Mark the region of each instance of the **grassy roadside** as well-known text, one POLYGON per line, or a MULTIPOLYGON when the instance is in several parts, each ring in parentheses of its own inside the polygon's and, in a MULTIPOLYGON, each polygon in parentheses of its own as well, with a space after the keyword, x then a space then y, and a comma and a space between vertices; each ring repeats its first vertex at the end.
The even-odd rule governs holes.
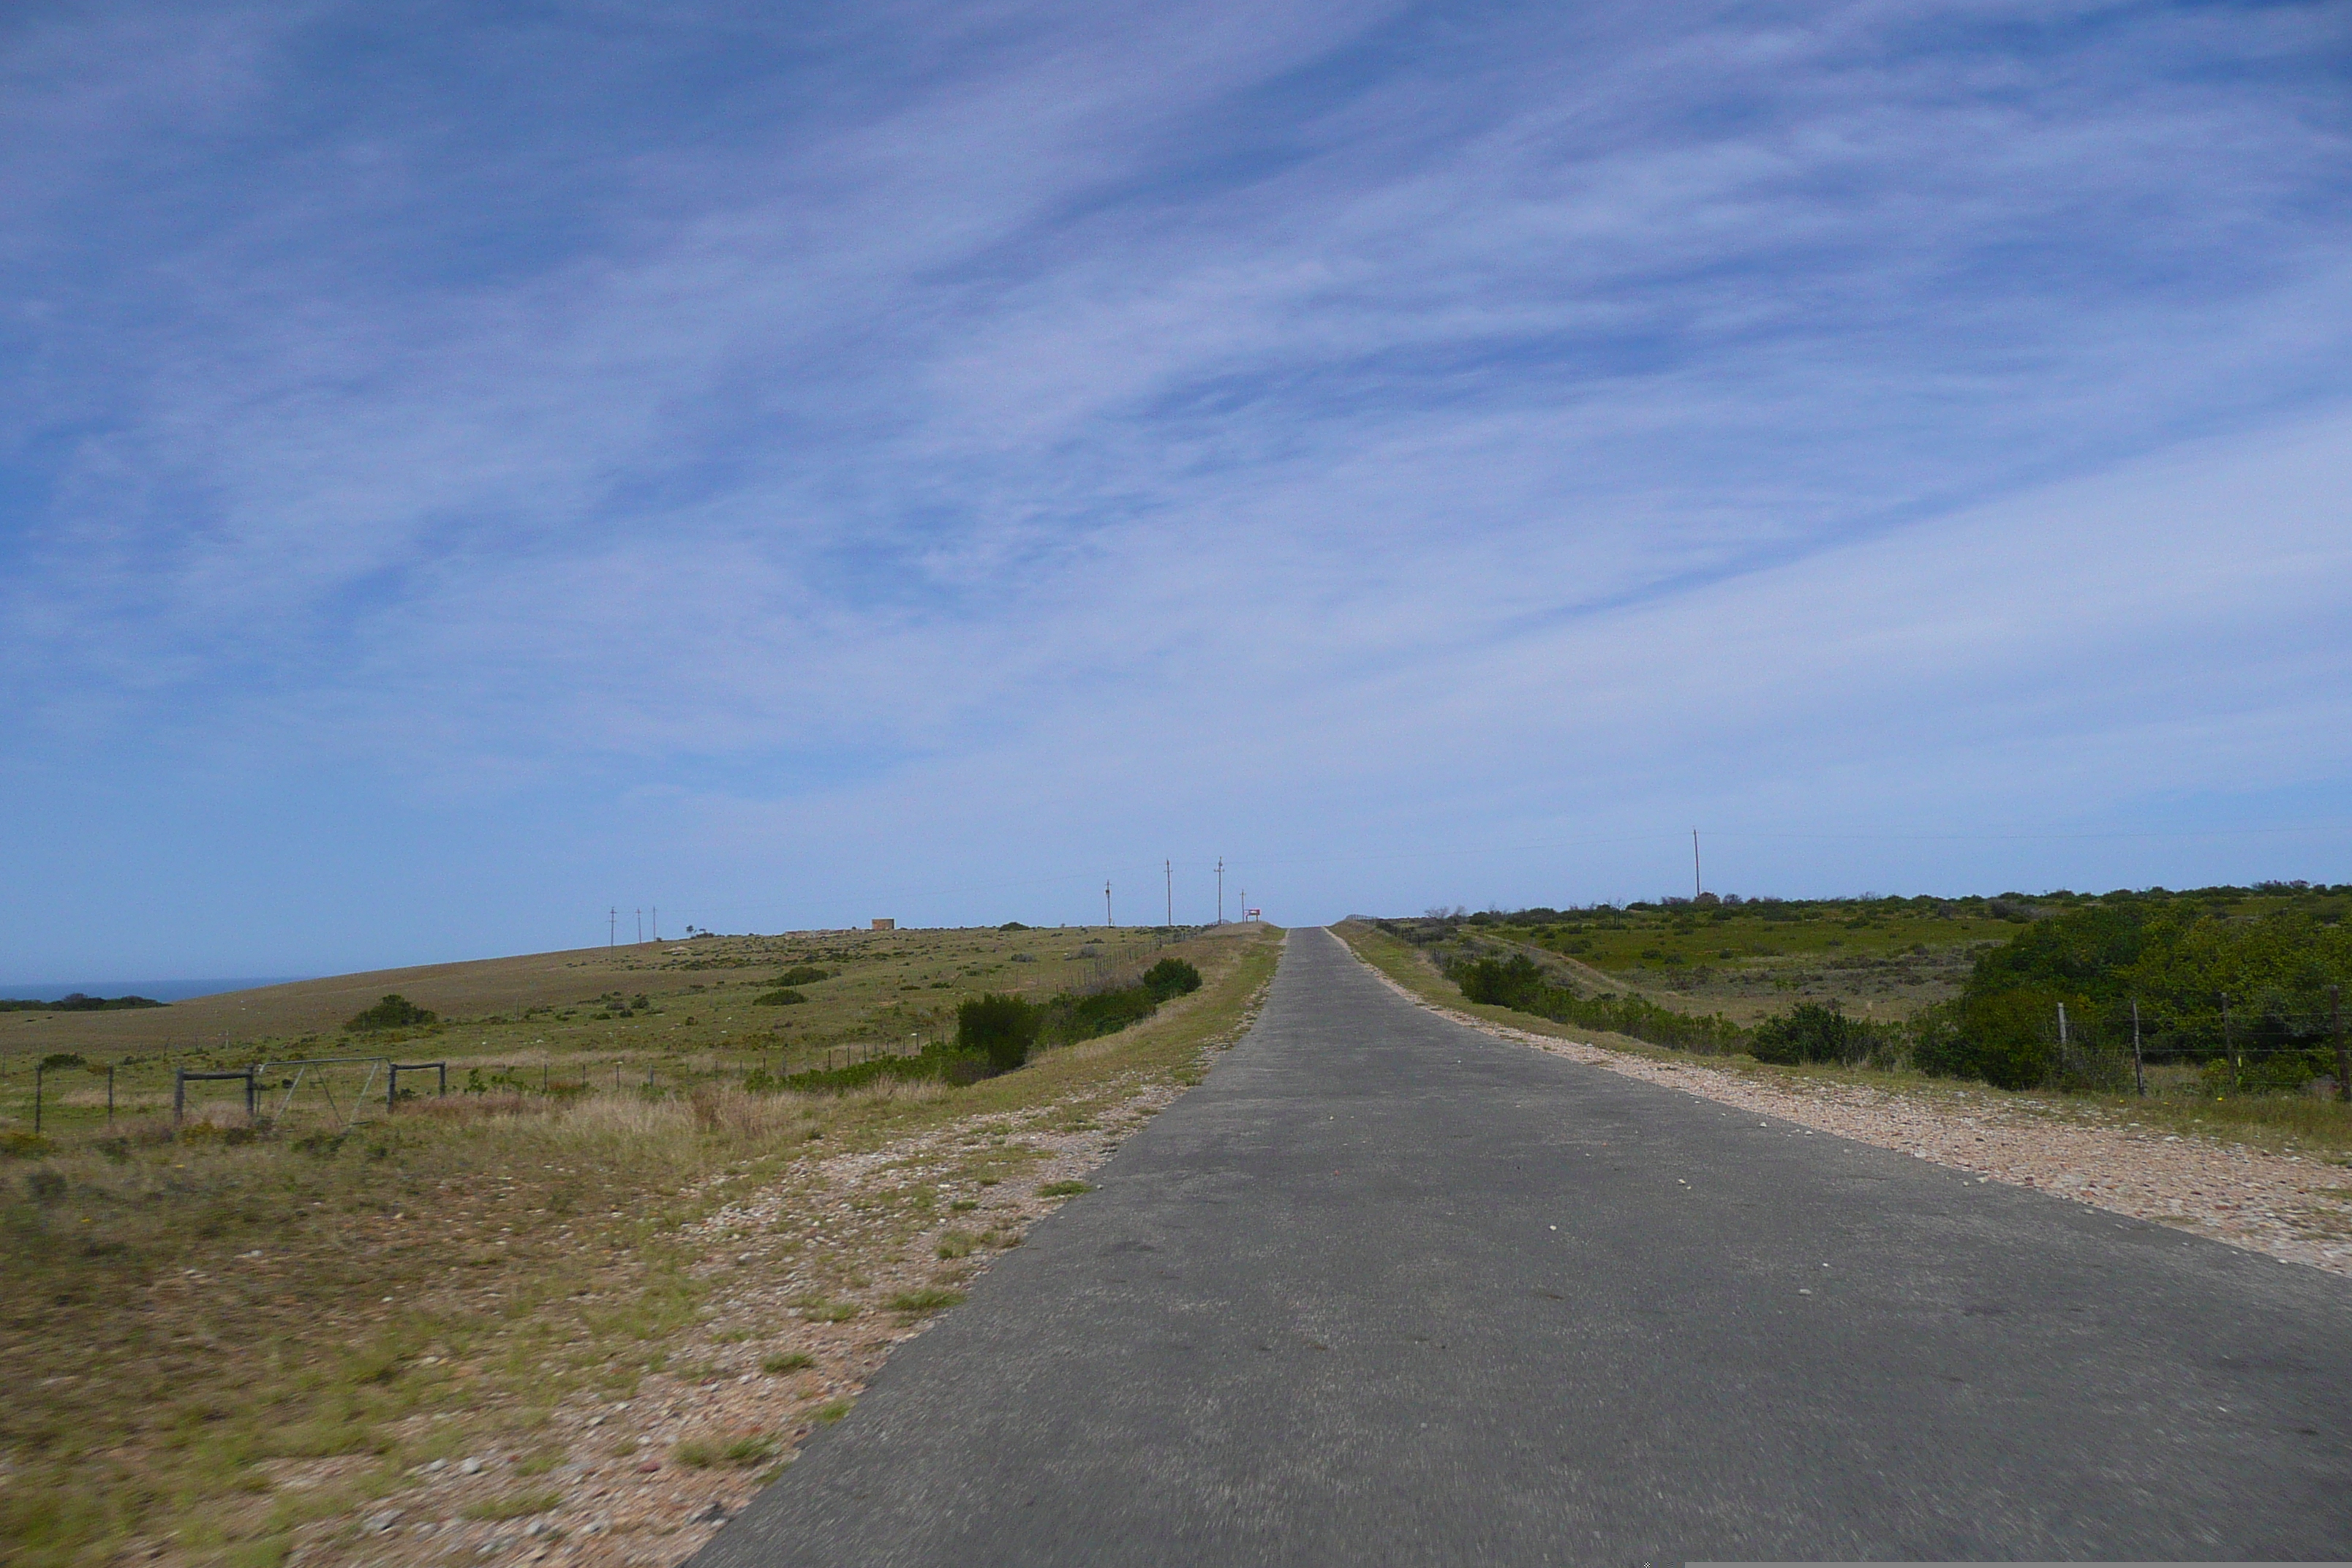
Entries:
POLYGON ((1689 1064, 1782 1082, 1849 1085, 1949 1106, 1990 1101, 2030 1113, 2063 1118, 2126 1120, 2161 1131, 2246 1145, 2276 1153, 2302 1152, 2352 1165, 2352 1108, 2302 1096, 2238 1097, 2211 1100, 2168 1096, 2135 1097, 2042 1090, 2014 1092, 1910 1072, 1820 1065, 1781 1066, 1760 1063, 1744 1055, 1703 1055, 1672 1049, 1619 1035, 1580 1028, 1510 1009, 1468 1002, 1424 952, 1363 921, 1350 920, 1331 927, 1360 958, 1419 998, 1449 1010, 1527 1034, 1574 1041, 1656 1061, 1689 1064))
POLYGON ((537 1095, 509 1089, 420 1103, 345 1132, 240 1140, 205 1122, 172 1136, 94 1137, 0 1167, 0 1343, 12 1376, 0 1396, 0 1558, 36 1568, 140 1560, 269 1568, 299 1541, 305 1563, 399 1558, 362 1518, 485 1453, 499 1457, 464 1503, 464 1518, 489 1524, 562 1513, 566 1490, 624 1462, 695 1469, 769 1462, 801 1432, 845 1410, 841 1379, 815 1376, 833 1333, 871 1353, 890 1331, 952 1303, 983 1237, 959 1257, 942 1241, 924 1279, 877 1293, 882 1263, 954 1211, 987 1214, 986 1194, 1037 1163, 1016 1128, 1083 1129, 1145 1093, 1197 1082, 1212 1048, 1234 1039, 1274 969, 1280 933, 1263 928, 1154 949, 1193 957, 1205 984, 1123 1033, 1048 1053, 1023 1070, 958 1090, 931 1083, 834 1097, 748 1093, 716 1074, 685 1089, 537 1095), (723 1359, 733 1381, 775 1380, 758 1429, 686 1439, 662 1458, 635 1458, 638 1437, 575 1414, 592 1401, 609 1408, 657 1382, 671 1405, 689 1404, 723 1359), (718 1321, 714 1303, 744 1271, 716 1268, 713 1254, 751 1245, 719 1217, 768 1203, 764 1257, 802 1282, 792 1305, 718 1321), (818 1166, 871 1173, 808 1225, 792 1202, 818 1166), (893 1151, 927 1140, 939 1147, 919 1181, 894 1168, 893 1151))

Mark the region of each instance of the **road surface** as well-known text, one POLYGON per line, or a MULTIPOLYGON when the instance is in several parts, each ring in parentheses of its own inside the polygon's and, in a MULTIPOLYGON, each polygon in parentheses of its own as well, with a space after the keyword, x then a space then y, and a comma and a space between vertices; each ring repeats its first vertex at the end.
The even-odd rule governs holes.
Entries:
POLYGON ((2352 1286, 2338 1279, 1574 1064, 1447 1023, 1398 997, 1321 930, 1295 931, 1260 1023, 1204 1082, 1123 1145, 1097 1182, 978 1282, 968 1303, 894 1356, 856 1408, 698 1554, 698 1568, 795 1564, 1637 1563, 1749 1560, 2342 1558, 2352 1554, 2352 1286))

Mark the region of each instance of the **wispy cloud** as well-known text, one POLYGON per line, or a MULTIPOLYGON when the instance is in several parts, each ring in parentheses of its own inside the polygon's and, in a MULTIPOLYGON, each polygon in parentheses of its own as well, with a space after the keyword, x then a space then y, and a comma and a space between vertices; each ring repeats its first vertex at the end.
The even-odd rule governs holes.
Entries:
MULTIPOLYGON (((597 856, 509 849, 473 942, 533 942, 622 879, 780 921, 837 916, 868 887, 993 885, 1005 865, 1149 862, 1171 840, 1293 859, 1293 915, 1417 899, 1426 868, 1354 879, 1391 847, 1511 842, 1576 818, 1635 837, 1665 822, 2240 822, 2275 807, 2349 816, 2339 752, 2314 737, 2348 646, 2314 584, 2341 585, 2352 332, 2344 23, 2335 8, 1882 5, 1636 8, 890 6, 818 26, 749 7, 405 23, 326 3, 299 8, 122 7, 25 26, 5 39, 1 325, 0 604, 21 813, 8 853, 52 868, 85 836, 152 837, 155 791, 207 802, 218 831, 152 849, 168 879, 281 892, 234 868, 288 810, 383 822, 333 852, 348 875, 394 883, 460 820, 597 844, 597 856), (141 782, 94 805, 92 777, 141 782)), ((1529 900, 1643 890, 1640 858, 1480 872, 1529 900)), ((94 896, 58 923, 59 962, 98 965, 118 915, 94 896)), ((338 959, 403 942, 400 924, 343 916, 338 959)), ((1990 869, 1958 849, 1892 869, 1949 883, 1990 869)), ((1793 882, 1841 869, 1788 858, 1755 869, 1793 882)))

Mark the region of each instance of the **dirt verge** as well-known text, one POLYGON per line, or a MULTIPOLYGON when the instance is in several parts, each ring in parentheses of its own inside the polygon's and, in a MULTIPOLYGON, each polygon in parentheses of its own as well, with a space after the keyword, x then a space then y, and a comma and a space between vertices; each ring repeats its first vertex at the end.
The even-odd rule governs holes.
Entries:
POLYGON ((1557 1056, 1863 1142, 2137 1218, 2171 1225, 2226 1244, 2352 1277, 2352 1173, 2325 1161, 2184 1136, 2113 1116, 2103 1109, 2023 1102, 1994 1091, 1955 1089, 1927 1098, 1852 1084, 1755 1075, 1685 1062, 1667 1062, 1518 1029, 1432 1002, 1366 961, 1365 967, 1402 996, 1454 1022, 1557 1056))

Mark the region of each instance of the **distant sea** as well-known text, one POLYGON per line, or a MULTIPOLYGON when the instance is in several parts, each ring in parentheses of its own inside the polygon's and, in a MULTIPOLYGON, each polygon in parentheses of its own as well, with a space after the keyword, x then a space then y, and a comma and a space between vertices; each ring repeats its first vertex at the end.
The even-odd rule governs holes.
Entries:
POLYGON ((223 993, 289 983, 310 976, 281 976, 162 981, 0 982, 0 998, 52 1002, 75 993, 100 997, 140 996, 161 1002, 175 1002, 223 993))

